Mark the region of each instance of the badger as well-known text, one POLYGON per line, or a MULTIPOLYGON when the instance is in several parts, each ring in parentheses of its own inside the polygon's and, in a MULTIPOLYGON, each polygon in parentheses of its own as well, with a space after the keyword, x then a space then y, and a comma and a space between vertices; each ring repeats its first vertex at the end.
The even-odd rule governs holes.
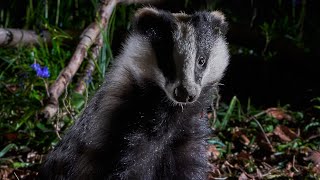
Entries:
POLYGON ((63 138, 47 157, 39 172, 39 179, 54 179, 58 180, 71 179, 138 179, 149 180, 166 179, 207 179, 210 170, 207 149, 207 140, 211 133, 206 111, 213 101, 215 92, 228 64, 229 54, 225 36, 228 26, 223 14, 219 11, 207 12, 197 12, 193 14, 173 13, 148 7, 137 10, 134 16, 132 26, 132 31, 124 45, 122 51, 115 60, 106 77, 105 81, 90 101, 80 117, 66 133, 63 138))

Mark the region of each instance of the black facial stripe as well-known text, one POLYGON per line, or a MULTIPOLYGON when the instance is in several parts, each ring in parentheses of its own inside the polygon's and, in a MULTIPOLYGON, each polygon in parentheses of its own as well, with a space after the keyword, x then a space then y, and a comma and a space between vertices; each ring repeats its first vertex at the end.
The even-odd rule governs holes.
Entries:
POLYGON ((157 37, 154 38, 151 42, 153 47, 156 54, 158 66, 159 68, 163 73, 167 80, 173 82, 176 76, 176 67, 175 62, 173 58, 173 49, 174 45, 173 38, 173 33, 176 27, 176 25, 173 21, 174 17, 170 14, 166 12, 162 12, 163 22, 157 25, 159 29, 157 37))
POLYGON ((140 33, 147 37, 151 43, 154 50, 156 56, 159 69, 163 72, 164 76, 170 81, 173 81, 176 75, 176 68, 175 63, 173 59, 173 49, 174 45, 173 38, 173 33, 176 27, 176 24, 173 19, 174 19, 173 15, 167 12, 163 11, 158 11, 159 14, 148 14, 138 19, 135 25, 135 29, 140 33))
POLYGON ((218 34, 214 31, 214 27, 218 25, 218 22, 214 22, 217 21, 207 12, 199 12, 195 14, 194 14, 191 19, 191 23, 193 26, 195 30, 196 42, 196 48, 197 50, 194 73, 195 75, 195 80, 197 84, 200 84, 205 69, 206 69, 208 62, 210 54, 210 52, 214 44, 215 39, 216 39, 218 34), (198 66, 198 60, 201 56, 205 59, 206 63, 202 66, 198 66))

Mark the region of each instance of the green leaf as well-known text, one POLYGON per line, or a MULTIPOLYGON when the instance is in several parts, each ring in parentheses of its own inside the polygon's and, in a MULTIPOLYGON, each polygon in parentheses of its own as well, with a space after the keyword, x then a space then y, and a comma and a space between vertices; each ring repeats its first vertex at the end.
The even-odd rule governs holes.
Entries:
POLYGON ((234 96, 231 101, 228 109, 227 112, 222 121, 221 126, 220 128, 223 129, 225 129, 227 125, 229 120, 230 120, 230 116, 231 117, 235 107, 237 101, 237 97, 235 96, 234 96))
POLYGON ((28 167, 32 164, 31 163, 21 162, 15 162, 11 165, 13 165, 13 168, 23 168, 28 167))
POLYGON ((35 125, 38 127, 38 128, 44 132, 48 132, 52 130, 49 130, 49 129, 45 127, 45 125, 39 122, 35 125))
POLYGON ((78 93, 73 93, 72 96, 72 106, 77 109, 80 110, 84 104, 85 102, 85 97, 82 95, 78 93))
POLYGON ((19 122, 19 123, 16 124, 15 130, 17 131, 23 124, 27 122, 27 121, 35 112, 32 110, 31 110, 25 114, 19 122))
POLYGON ((226 145, 220 141, 215 139, 211 139, 207 141, 209 144, 219 145, 221 147, 225 147, 226 145))
POLYGON ((17 149, 18 148, 16 144, 8 144, 5 148, 0 151, 0 159, 2 157, 8 152, 12 149, 14 148, 17 149))
POLYGON ((320 110, 320 106, 315 106, 313 107, 320 110))

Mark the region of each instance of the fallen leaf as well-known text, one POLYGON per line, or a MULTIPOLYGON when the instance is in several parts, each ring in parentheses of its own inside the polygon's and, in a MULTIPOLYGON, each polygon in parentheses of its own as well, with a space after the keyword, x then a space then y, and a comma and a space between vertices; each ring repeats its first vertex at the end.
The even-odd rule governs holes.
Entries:
POLYGON ((251 156, 250 154, 244 151, 242 151, 237 155, 237 159, 240 160, 249 160, 251 156))
POLYGON ((286 126, 282 125, 278 125, 275 129, 273 133, 279 137, 282 141, 289 142, 298 137, 298 135, 296 133, 286 126))
POLYGON ((220 153, 215 146, 216 145, 209 145, 208 151, 210 159, 215 160, 217 160, 220 154, 220 153))
POLYGON ((240 136, 241 138, 241 142, 245 144, 245 145, 249 145, 250 144, 250 140, 249 139, 245 134, 241 134, 240 136))
POLYGON ((290 120, 288 121, 292 120, 292 117, 286 113, 283 109, 279 108, 268 108, 266 111, 267 114, 272 117, 278 120, 284 120, 282 119, 288 120, 290 120))
POLYGON ((314 165, 316 166, 320 166, 320 151, 312 151, 309 157, 306 157, 305 160, 309 160, 313 161, 314 165))
POLYGON ((258 179, 263 179, 263 175, 259 168, 258 169, 257 167, 256 172, 258 179))
POLYGON ((13 171, 15 169, 4 166, 2 166, 0 169, 0 179, 5 180, 9 180, 10 179, 9 176, 13 171))
POLYGON ((248 180, 249 179, 245 173, 243 173, 239 176, 238 180, 248 180))
POLYGON ((318 175, 319 177, 320 175, 320 165, 316 165, 318 166, 314 166, 312 169, 312 172, 318 175))
POLYGON ((238 139, 239 137, 241 142, 242 143, 246 145, 249 145, 250 144, 250 140, 249 139, 245 134, 245 133, 241 131, 238 127, 235 127, 233 130, 232 135, 233 133, 234 138, 238 139))

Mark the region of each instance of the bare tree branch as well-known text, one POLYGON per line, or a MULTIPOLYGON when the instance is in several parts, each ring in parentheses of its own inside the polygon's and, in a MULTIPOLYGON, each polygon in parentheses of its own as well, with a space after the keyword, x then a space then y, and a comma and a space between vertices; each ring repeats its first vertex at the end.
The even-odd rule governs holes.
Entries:
POLYGON ((0 28, 0 47, 3 46, 12 46, 25 45, 38 44, 41 40, 46 43, 50 42, 51 40, 50 33, 47 31, 43 31, 39 33, 37 33, 34 31, 29 30, 13 29, 7 28, 9 29, 0 28))
POLYGON ((56 81, 52 85, 49 90, 50 98, 49 96, 49 101, 46 107, 44 108, 43 113, 45 118, 51 118, 57 112, 59 103, 58 99, 61 95, 70 82, 72 78, 79 68, 87 52, 87 49, 90 48, 96 38, 100 32, 101 28, 106 26, 114 8, 118 2, 115 0, 105 0, 101 5, 99 11, 99 19, 89 25, 81 36, 81 39, 70 61, 66 67, 61 71, 56 81))
POLYGON ((83 74, 78 81, 75 91, 76 93, 83 94, 83 93, 85 90, 95 68, 95 62, 96 62, 101 50, 103 43, 103 38, 101 34, 100 34, 93 46, 90 50, 90 52, 87 58, 88 60, 88 64, 87 64, 83 74))

